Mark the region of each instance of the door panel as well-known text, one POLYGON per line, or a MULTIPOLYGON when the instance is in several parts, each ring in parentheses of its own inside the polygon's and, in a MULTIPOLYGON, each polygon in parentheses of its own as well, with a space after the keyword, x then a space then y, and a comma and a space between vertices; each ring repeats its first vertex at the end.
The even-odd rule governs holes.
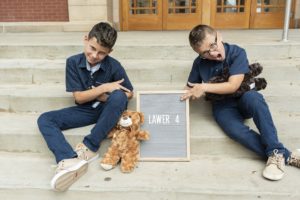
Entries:
MULTIPOLYGON (((284 23, 285 9, 286 0, 252 0, 251 12, 250 27, 251 28, 283 28, 284 23)), ((293 7, 295 6, 292 6, 292 10, 294 10, 293 7)))
POLYGON ((192 28, 196 25, 201 23, 201 5, 200 0, 164 0, 163 3, 163 29, 166 30, 189 30, 192 28))
POLYGON ((123 27, 122 25, 123 30, 161 30, 162 28, 162 0, 122 0, 122 5, 121 3, 122 9, 122 14, 123 16, 122 21, 123 27))
POLYGON ((122 14, 122 30, 186 30, 190 29, 196 25, 201 23, 201 0, 121 0, 122 14))
POLYGON ((238 29, 237 28, 245 29, 249 28, 250 10, 251 0, 212 0, 211 13, 212 13, 211 18, 211 25, 215 28, 220 28, 218 29, 226 28, 238 29))

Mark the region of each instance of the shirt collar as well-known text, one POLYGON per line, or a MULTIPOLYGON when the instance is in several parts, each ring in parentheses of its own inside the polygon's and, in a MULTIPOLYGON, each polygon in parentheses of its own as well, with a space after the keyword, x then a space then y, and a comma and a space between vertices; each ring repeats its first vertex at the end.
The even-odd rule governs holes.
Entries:
MULTIPOLYGON (((79 64, 79 68, 84 68, 88 70, 89 71, 87 63, 90 64, 87 61, 86 57, 85 56, 83 52, 81 55, 80 63, 79 64)), ((104 71, 106 71, 107 65, 107 60, 109 56, 106 56, 102 61, 101 63, 97 63, 101 66, 97 69, 99 70, 100 69, 104 71)))
POLYGON ((86 68, 89 72, 90 71, 91 74, 93 74, 100 69, 101 65, 101 63, 97 63, 95 66, 91 67, 88 61, 86 59, 86 68))

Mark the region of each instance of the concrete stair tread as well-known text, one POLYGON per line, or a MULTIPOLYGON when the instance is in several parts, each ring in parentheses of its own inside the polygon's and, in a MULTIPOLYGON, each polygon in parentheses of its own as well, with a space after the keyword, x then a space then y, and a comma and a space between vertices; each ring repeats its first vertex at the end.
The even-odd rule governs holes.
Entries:
MULTIPOLYGON (((49 32, 47 33, 7 33, 1 34, 0 44, 7 45, 55 45, 59 44, 70 45, 81 45, 83 41, 83 36, 88 33, 84 32, 49 32)), ((189 31, 132 31, 128 32, 118 32, 118 39, 116 45, 124 46, 133 45, 149 45, 153 46, 170 45, 182 45, 189 46, 188 39, 189 31)), ((233 41, 244 44, 277 44, 281 39, 282 30, 222 30, 223 37, 226 41, 233 42, 233 41)), ((300 44, 300 39, 299 35, 300 29, 291 29, 289 32, 289 41, 284 43, 283 41, 280 45, 291 44, 300 44)))
MULTIPOLYGON (((19 152, 35 152, 49 154, 50 152, 47 148, 45 143, 38 129, 37 123, 37 119, 40 114, 38 113, 0 113, 0 151, 19 152), (21 144, 20 141, 27 141, 21 144)), ((234 156, 240 156, 241 154, 245 157, 257 157, 253 153, 247 150, 224 134, 223 132, 214 121, 211 115, 205 115, 201 113, 192 113, 190 116, 190 131, 191 153, 197 155, 218 155, 222 154, 234 156)), ((296 116, 273 115, 274 120, 280 141, 290 149, 300 148, 300 136, 298 136, 296 132, 300 118, 300 115, 296 116)), ((85 135, 88 134, 94 125, 90 125, 88 126, 64 131, 65 136, 72 146, 74 146, 78 143, 81 142, 85 135)), ((102 144, 100 149, 101 155, 105 152, 109 144, 109 140, 105 140, 102 144)), ((248 120, 246 124, 253 129, 257 130, 252 120, 248 120)))
POLYGON ((84 31, 88 31, 92 28, 94 24, 98 23, 100 21, 92 21, 88 20, 90 21, 75 21, 69 22, 71 21, 65 22, 0 22, 0 28, 4 30, 0 30, 5 34, 10 33, 23 33, 50 32, 69 32, 80 31, 80 32, 84 31))
MULTIPOLYGON (((46 59, 0 59, 0 85, 11 85, 11 83, 18 84, 51 84, 60 83, 64 84, 65 80, 65 59, 56 59, 52 60, 46 59)), ((153 84, 160 83, 168 83, 185 82, 191 69, 192 64, 192 60, 176 60, 142 59, 138 60, 130 59, 119 60, 126 70, 128 75, 133 82, 138 83, 149 83, 153 84)), ((269 84, 269 86, 288 83, 291 84, 296 84, 300 82, 300 59, 279 59, 270 61, 266 60, 256 61, 252 62, 259 62, 265 67, 260 77, 265 77, 269 84)))
MULTIPOLYGON (((4 113, 0 112, 0 122, 1 120, 0 129, 0 134, 21 134, 19 135, 27 134, 40 134, 37 125, 37 120, 40 113, 4 113)), ((218 138, 222 138, 227 137, 218 126, 211 115, 202 115, 199 113, 193 113, 190 115, 191 127, 191 137, 206 138, 211 138, 209 137, 218 138)), ((291 128, 297 126, 300 119, 300 116, 273 115, 273 120, 277 127, 280 136, 294 138, 300 137, 300 134, 299 136, 295 134, 295 129, 291 128)), ((94 125, 90 125, 88 126, 64 131, 66 135, 80 135, 82 136, 89 132, 94 125)), ((251 128, 255 129, 255 124, 250 120, 245 121, 251 128)))
MULTIPOLYGON (((5 84, 0 86, 1 93, 0 96, 24 96, 22 95, 31 96, 44 96, 44 95, 53 97, 58 96, 58 97, 63 96, 71 96, 71 93, 65 91, 65 84, 13 84, 7 85, 9 84, 5 84)), ((300 97, 300 90, 298 89, 300 86, 300 81, 294 83, 290 81, 286 82, 280 82, 280 84, 273 85, 269 84, 266 89, 261 91, 267 98, 270 97, 300 97)), ((171 84, 162 82, 162 83, 156 82, 158 83, 137 83, 133 82, 134 90, 135 92, 139 91, 148 90, 160 91, 161 90, 182 90, 186 83, 187 82, 175 82, 171 84)))
MULTIPOLYGON (((119 32, 119 36, 112 55, 120 59, 143 59, 147 58, 152 59, 172 59, 176 60, 183 59, 193 59, 196 55, 189 46, 188 37, 188 31, 168 31, 164 32, 158 31, 141 31, 139 32, 119 32)), ((83 36, 87 33, 81 32, 51 33, 13 33, 1 34, 0 41, 0 58, 47 58, 49 59, 64 58, 82 51, 83 47, 83 36)), ((248 57, 252 59, 260 58, 265 59, 284 58, 290 58, 299 57, 298 51, 300 47, 299 29, 295 29, 290 31, 288 42, 280 42, 282 30, 222 30, 224 41, 232 43, 238 44, 246 49, 248 53, 248 57)))
MULTIPOLYGON (((12 58, 8 59, 4 58, 0 58, 0 68, 45 68, 47 69, 56 66, 54 67, 60 68, 65 66, 66 59, 57 59, 27 58, 12 58)), ((193 62, 194 61, 186 58, 183 58, 179 60, 167 59, 162 60, 160 59, 125 59, 127 58, 120 59, 116 58, 122 63, 125 63, 123 67, 134 68, 139 68, 143 67, 150 68, 156 67, 158 63, 159 64, 169 65, 171 66, 181 64, 179 65, 188 64, 192 65, 193 62)), ((281 66, 285 68, 297 66, 299 67, 300 63, 300 58, 294 58, 292 59, 288 59, 258 60, 249 60, 249 63, 259 62, 266 68, 276 67, 276 68, 281 66)), ((189 69, 192 66, 188 66, 189 69)), ((195 57, 197 56, 195 53, 195 57)), ((184 67, 186 66, 181 66, 184 67)))
POLYGON ((107 172, 102 170, 97 160, 90 164, 88 172, 74 184, 71 187, 67 193, 56 193, 50 190, 50 181, 54 173, 54 168, 52 167, 54 160, 48 157, 44 157, 38 154, 18 153, 3 153, 2 151, 0 158, 2 165, 0 173, 0 180, 1 194, 6 193, 6 197, 27 197, 30 199, 35 199, 41 195, 48 195, 47 198, 65 199, 73 196, 73 199, 81 199, 87 192, 89 195, 89 199, 99 199, 99 197, 107 199, 151 199, 155 198, 180 199, 187 199, 194 200, 201 198, 205 199, 209 197, 215 199, 254 199, 258 198, 267 199, 299 199, 298 185, 297 184, 300 174, 300 170, 292 167, 287 167, 285 176, 281 181, 275 182, 265 180, 261 174, 264 167, 264 161, 251 159, 207 156, 192 156, 191 162, 140 162, 137 168, 130 174, 121 174, 119 167, 107 172))
MULTIPOLYGON (((12 112, 43 112, 64 107, 73 105, 75 103, 71 93, 65 92, 65 86, 62 84, 29 84, 27 85, 0 85, 0 110, 12 112)), ((284 114, 282 113, 293 115, 299 115, 300 111, 299 97, 300 95, 299 82, 291 84, 290 82, 286 82, 276 85, 269 85, 266 90, 262 91, 267 101, 272 112, 284 114)), ((133 82, 135 94, 139 91, 147 91, 156 90, 160 91, 173 90, 182 90, 186 82, 166 83, 135 83, 133 82)), ((193 107, 192 112, 206 113, 210 112, 209 103, 205 101, 197 101, 195 102, 191 102, 191 106, 193 107)), ((129 108, 135 108, 136 102, 135 96, 129 103, 129 108)))

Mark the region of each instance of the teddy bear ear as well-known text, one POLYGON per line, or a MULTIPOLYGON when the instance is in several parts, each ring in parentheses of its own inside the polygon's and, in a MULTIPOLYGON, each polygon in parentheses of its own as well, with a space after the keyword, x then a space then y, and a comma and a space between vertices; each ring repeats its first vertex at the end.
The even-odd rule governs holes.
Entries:
POLYGON ((140 123, 143 124, 144 122, 144 114, 141 112, 139 112, 140 118, 140 123))

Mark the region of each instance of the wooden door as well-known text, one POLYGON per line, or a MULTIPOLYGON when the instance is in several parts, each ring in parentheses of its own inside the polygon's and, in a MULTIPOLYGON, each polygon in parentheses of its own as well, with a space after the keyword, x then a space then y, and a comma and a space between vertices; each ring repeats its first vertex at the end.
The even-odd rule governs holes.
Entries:
POLYGON ((162 30, 162 0, 121 0, 122 19, 121 20, 122 26, 122 30, 162 30))
POLYGON ((163 29, 166 30, 190 30, 196 25, 201 23, 201 1, 199 0, 163 0, 163 29))
POLYGON ((122 30, 185 30, 189 30, 197 24, 201 24, 201 0, 120 0, 121 5, 122 15, 121 21, 122 25, 122 30))
POLYGON ((250 14, 251 0, 212 0, 211 11, 211 25, 215 28, 221 29, 224 28, 229 29, 227 28, 234 29, 248 29, 249 27, 250 14))
MULTIPOLYGON (((250 28, 256 29, 257 28, 283 28, 284 23, 285 11, 286 0, 252 0, 251 11, 250 28)), ((292 10, 294 10, 294 1, 292 4, 292 10)), ((290 19, 291 23, 292 25, 292 19, 291 21, 290 19)))

